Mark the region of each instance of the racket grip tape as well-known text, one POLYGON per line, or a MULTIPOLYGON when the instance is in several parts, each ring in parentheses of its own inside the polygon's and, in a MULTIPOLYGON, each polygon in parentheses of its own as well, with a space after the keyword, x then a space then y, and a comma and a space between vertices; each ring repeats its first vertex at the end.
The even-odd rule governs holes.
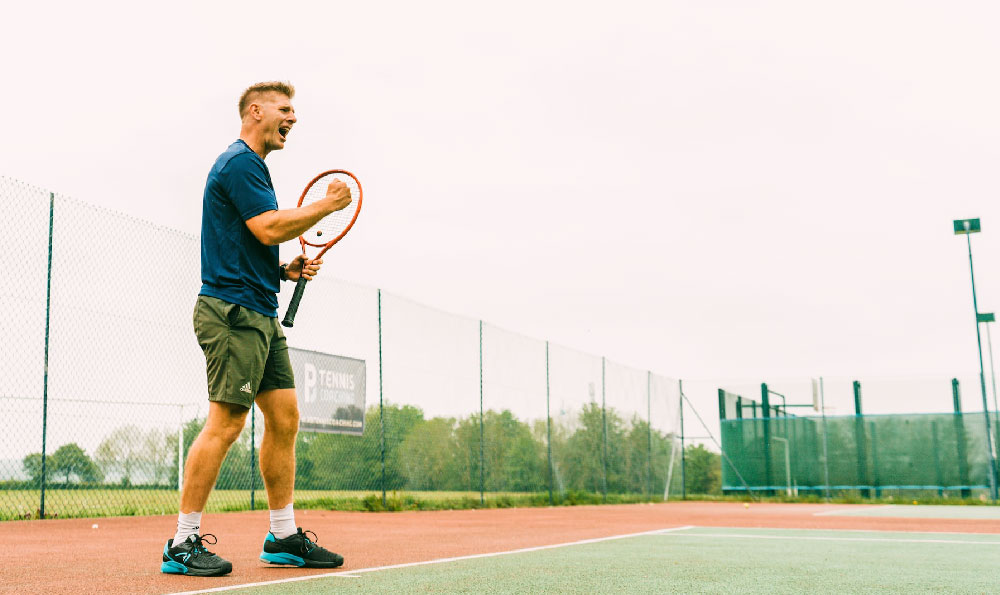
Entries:
POLYGON ((284 327, 289 328, 293 327, 296 315, 307 281, 304 277, 300 277, 297 282, 291 299, 287 308, 285 316, 281 323, 284 327))

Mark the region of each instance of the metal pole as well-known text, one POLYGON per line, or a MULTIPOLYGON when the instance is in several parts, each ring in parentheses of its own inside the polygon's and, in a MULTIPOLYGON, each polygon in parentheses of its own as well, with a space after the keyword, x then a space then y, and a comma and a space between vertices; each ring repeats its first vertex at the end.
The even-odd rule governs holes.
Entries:
POLYGON ((996 416, 1000 410, 997 404, 997 396, 994 363, 992 348, 990 326, 987 322, 986 327, 988 342, 988 349, 991 371, 991 377, 992 391, 994 403, 994 416, 996 416))
POLYGON ((992 430, 986 392, 986 388, 978 314, 978 307, 976 295, 970 234, 966 234, 970 265, 970 275, 972 283, 972 288, 976 325, 977 344, 979 355, 981 390, 986 428, 986 437, 989 465, 989 475, 991 495, 991 500, 998 500, 997 488, 996 467, 992 441, 992 430))
POLYGON ((648 454, 647 469, 647 492, 651 497, 652 491, 652 440, 651 417, 651 371, 647 371, 647 450, 648 454))
POLYGON ((996 385, 994 365, 994 360, 992 350, 991 335, 989 323, 986 323, 986 327, 988 343, 988 350, 991 372, 991 385, 994 403, 993 420, 992 426, 994 430, 993 436, 994 444, 994 452, 996 453, 1000 445, 997 445, 996 441, 998 437, 997 433, 1000 429, 997 427, 1000 422, 997 418, 1000 413, 998 411, 996 385))
POLYGON ((251 453, 250 476, 250 506, 251 510, 255 510, 255 468, 256 464, 255 457, 255 407, 253 403, 251 405, 251 453))
POLYGON ((385 454, 385 429, 384 416, 383 393, 383 367, 382 344, 381 292, 379 288, 377 291, 378 338, 379 360, 379 408, 380 434, 381 466, 381 478, 380 482, 381 486, 383 508, 385 508, 387 503, 386 498, 386 484, 385 479, 386 475, 385 454))
POLYGON ((480 391, 480 481, 481 505, 484 505, 484 493, 485 489, 484 476, 484 424, 483 401, 483 342, 482 338, 483 334, 483 324, 481 319, 479 322, 479 369, 480 391))
POLYGON ((48 244, 47 277, 46 309, 45 330, 44 355, 43 382, 42 442, 42 449, 39 518, 45 519, 45 503, 47 443, 47 407, 49 367, 50 323, 51 299, 52 261, 54 206, 54 193, 50 193, 49 232, 48 244))
POLYGON ((184 456, 184 428, 183 405, 179 405, 179 417, 178 440, 178 448, 177 452, 178 470, 177 486, 178 492, 183 492, 183 476, 184 464, 183 460, 184 456))
POLYGON ((829 502, 831 495, 829 473, 828 438, 828 432, 825 413, 825 399, 824 382, 822 377, 819 378, 820 388, 820 393, 821 409, 823 429, 823 444, 824 462, 825 490, 826 498, 829 502))
POLYGON ((606 403, 605 358, 602 356, 602 465, 603 469, 602 478, 602 498, 605 503, 607 499, 607 433, 606 410, 606 403))
POLYGON ((682 380, 678 379, 678 383, 680 396, 679 401, 680 436, 681 450, 681 484, 682 500, 686 500, 686 479, 685 470, 686 464, 684 438, 684 418, 683 414, 684 408, 684 397, 682 385, 682 380))
POLYGON ((546 411, 547 433, 547 451, 549 478, 549 483, 548 488, 550 505, 554 505, 553 493, 554 473, 552 457, 551 440, 550 390, 550 373, 549 350, 549 343, 547 340, 545 344, 546 366, 546 411))

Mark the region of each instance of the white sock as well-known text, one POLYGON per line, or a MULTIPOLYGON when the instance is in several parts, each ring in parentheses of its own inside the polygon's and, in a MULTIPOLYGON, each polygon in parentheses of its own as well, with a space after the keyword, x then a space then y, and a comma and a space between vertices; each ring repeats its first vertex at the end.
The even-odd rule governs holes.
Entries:
POLYGON ((290 504, 283 508, 275 510, 270 510, 270 532, 278 539, 282 539, 297 533, 295 522, 293 504, 290 504))
POLYGON ((200 527, 202 512, 186 513, 179 512, 177 526, 177 531, 173 539, 173 546, 178 545, 187 539, 190 535, 197 535, 199 531, 200 527))

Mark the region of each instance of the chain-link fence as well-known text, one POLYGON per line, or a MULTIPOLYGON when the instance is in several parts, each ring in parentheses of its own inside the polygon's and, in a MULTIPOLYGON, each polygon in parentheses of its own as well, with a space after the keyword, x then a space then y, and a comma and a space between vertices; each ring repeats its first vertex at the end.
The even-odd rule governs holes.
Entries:
MULTIPOLYGON (((358 435, 300 431, 297 448, 296 500, 377 502, 398 493, 484 500, 521 495, 555 503, 580 494, 650 498, 679 490, 679 382, 380 292, 322 276, 313 282, 299 314, 300 325, 286 331, 290 347, 361 360, 365 365, 363 431, 358 435)), ((0 301, 5 312, 0 368, 8 382, 0 392, 0 518, 175 513, 185 457, 208 414, 204 360, 193 334, 191 318, 200 283, 199 239, 91 206, 6 178, 0 178, 0 204, 5 210, 2 259, 6 270, 0 301)), ((242 435, 229 451, 207 509, 233 510, 264 506, 261 477, 255 462, 264 424, 255 409, 242 435)), ((291 291, 279 295, 282 312, 291 291)))
POLYGON ((970 498, 992 499, 997 434, 1000 426, 988 392, 985 414, 980 379, 904 378, 850 379, 784 381, 778 386, 766 384, 719 389, 721 446, 727 460, 722 466, 723 493, 802 494, 872 498, 970 498), (893 414, 869 412, 871 405, 886 401, 905 401, 915 408, 952 409, 948 412, 893 414), (832 412, 829 403, 835 399, 838 404, 832 412), (810 392, 816 400, 809 402, 810 392))

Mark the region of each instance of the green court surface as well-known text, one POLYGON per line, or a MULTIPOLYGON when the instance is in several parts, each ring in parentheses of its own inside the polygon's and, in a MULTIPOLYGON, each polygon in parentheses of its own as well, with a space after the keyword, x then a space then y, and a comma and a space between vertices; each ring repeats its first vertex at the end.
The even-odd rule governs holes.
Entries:
POLYGON ((495 555, 479 556, 397 567, 350 570, 331 576, 226 590, 247 595, 283 595, 293 593, 538 593, 859 593, 995 593, 1000 585, 1000 535, 949 533, 919 533, 686 527, 659 532, 495 555))
POLYGON ((820 516, 880 517, 942 519, 983 519, 996 520, 1000 519, 1000 507, 994 506, 981 506, 977 505, 969 506, 943 505, 882 505, 867 507, 853 507, 821 513, 820 516))

